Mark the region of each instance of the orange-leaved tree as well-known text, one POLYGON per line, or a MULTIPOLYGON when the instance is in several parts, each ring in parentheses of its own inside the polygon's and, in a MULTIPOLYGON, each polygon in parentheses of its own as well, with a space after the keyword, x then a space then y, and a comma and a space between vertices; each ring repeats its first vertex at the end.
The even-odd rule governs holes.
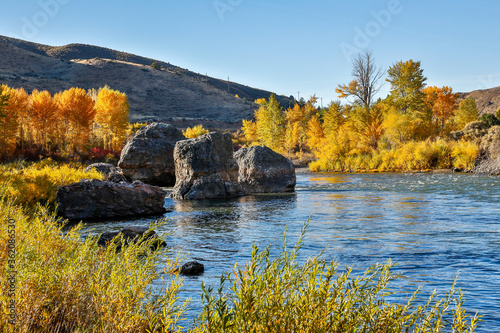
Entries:
POLYGON ((96 130, 98 135, 102 141, 105 148, 110 149, 117 152, 121 147, 126 139, 129 116, 129 104, 126 94, 115 90, 113 90, 106 86, 106 87, 100 89, 97 95, 97 100, 95 106, 96 111, 95 118, 96 130))
POLYGON ((0 152, 0 158, 4 158, 11 154, 15 147, 16 141, 15 136, 17 129, 17 114, 8 109, 10 96, 10 88, 4 85, 0 86, 0 147, 2 148, 0 152))
POLYGON ((29 123, 35 145, 36 145, 43 150, 48 149, 55 144, 55 134, 58 124, 58 107, 56 102, 48 91, 43 91, 33 90, 30 99, 28 113, 29 123))
POLYGON ((453 126, 448 126, 448 120, 453 117, 457 106, 458 93, 453 93, 451 87, 445 86, 441 88, 433 86, 422 89, 426 96, 426 104, 432 111, 434 121, 437 126, 437 134, 445 134, 454 129, 453 126))
POLYGON ((58 105, 60 118, 62 122, 63 131, 62 136, 65 142, 69 143, 72 149, 81 152, 89 142, 92 126, 96 112, 94 108, 94 100, 88 95, 84 89, 78 88, 71 88, 69 89, 57 94, 54 97, 58 105))

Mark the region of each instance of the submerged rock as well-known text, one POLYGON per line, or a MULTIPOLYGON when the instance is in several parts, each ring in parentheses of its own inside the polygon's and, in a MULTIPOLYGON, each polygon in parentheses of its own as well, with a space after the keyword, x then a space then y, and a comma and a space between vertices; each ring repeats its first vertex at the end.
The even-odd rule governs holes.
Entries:
POLYGON ((244 191, 238 182, 238 166, 233 157, 233 146, 230 134, 213 132, 204 135, 198 138, 180 141, 176 145, 174 151, 174 155, 176 175, 176 182, 171 197, 175 199, 193 200, 235 197, 245 195, 244 191))
POLYGON ((56 193, 57 211, 59 215, 65 218, 73 220, 98 219, 128 216, 151 215, 159 215, 165 213, 164 202, 166 192, 158 187, 144 184, 140 182, 128 183, 115 183, 110 181, 92 180, 84 179, 79 182, 60 187, 56 193))
MULTIPOLYGON (((160 247, 165 247, 166 245, 165 241, 158 237, 156 232, 146 227, 138 226, 130 226, 132 227, 127 227, 117 232, 106 232, 101 235, 98 241, 98 245, 102 246, 106 246, 113 240, 118 241, 115 237, 122 233, 123 236, 124 244, 137 243, 140 239, 141 242, 153 239, 151 246, 151 249, 156 249, 160 247)), ((121 249, 121 245, 117 245, 117 249, 121 249)))
POLYGON ((161 123, 153 123, 140 129, 127 143, 123 149, 121 155, 118 165, 123 171, 124 175, 131 180, 138 180, 148 184, 160 186, 173 186, 175 183, 175 175, 173 153, 174 148, 177 141, 185 139, 181 131, 169 124, 161 123))
POLYGON ((295 169, 292 162, 288 159, 265 146, 254 146, 247 148, 242 148, 233 155, 239 166, 239 172, 238 181, 243 186, 244 190, 250 193, 273 193, 290 192, 294 191, 296 183, 296 178, 295 169))
POLYGON ((204 265, 196 261, 191 261, 184 264, 178 269, 179 273, 184 275, 191 276, 201 275, 204 271, 204 265))

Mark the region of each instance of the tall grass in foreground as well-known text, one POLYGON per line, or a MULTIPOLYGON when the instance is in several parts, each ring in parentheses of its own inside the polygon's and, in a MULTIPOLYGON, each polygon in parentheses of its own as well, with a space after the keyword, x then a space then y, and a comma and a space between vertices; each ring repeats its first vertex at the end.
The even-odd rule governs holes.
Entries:
POLYGON ((462 293, 453 286, 448 294, 440 298, 434 293, 424 300, 418 290, 407 298, 406 302, 398 303, 388 301, 387 297, 394 293, 389 284, 397 277, 389 271, 393 265, 390 261, 383 265, 371 267, 361 276, 351 277, 351 269, 340 273, 335 262, 328 264, 317 257, 313 258, 302 264, 297 263, 297 254, 302 244, 303 232, 299 241, 292 250, 286 250, 285 242, 282 254, 275 258, 271 258, 268 247, 263 252, 254 246, 250 261, 242 268, 235 267, 234 271, 223 276, 219 287, 216 291, 211 287, 203 286, 202 298, 204 307, 193 332, 438 332, 446 331, 455 332, 473 332, 477 324, 478 316, 468 317, 462 307, 463 303, 462 293), (230 292, 225 294, 225 286, 229 282, 230 292))
POLYGON ((115 243, 104 249, 98 246, 95 238, 82 239, 78 227, 63 235, 61 223, 46 208, 39 206, 29 213, 3 197, 0 206, 0 332, 163 332, 178 331, 184 305, 177 300, 177 292, 182 283, 173 275, 164 275, 156 270, 160 259, 166 267, 166 273, 179 263, 165 260, 161 251, 150 251, 150 240, 138 245, 128 245, 118 252, 115 243), (15 240, 15 298, 9 298, 10 280, 12 267, 7 265, 8 254, 8 244, 11 238, 15 240), (8 303, 14 299, 16 305, 17 322, 14 327, 8 322, 9 314, 8 303), (162 277, 166 279, 162 289, 153 291, 151 283, 162 277), (15 223, 15 236, 9 235, 7 222, 15 223))

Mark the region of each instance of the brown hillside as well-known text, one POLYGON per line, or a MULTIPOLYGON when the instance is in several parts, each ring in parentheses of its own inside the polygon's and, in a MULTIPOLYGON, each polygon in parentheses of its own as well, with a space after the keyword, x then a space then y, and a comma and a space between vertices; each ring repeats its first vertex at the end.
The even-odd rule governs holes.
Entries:
POLYGON ((475 98, 476 103, 479 113, 480 114, 484 114, 488 113, 495 114, 500 107, 500 87, 496 87, 494 88, 481 90, 477 90, 467 93, 460 93, 459 95, 461 100, 471 97, 475 98))
MULTIPOLYGON (((271 92, 257 89, 230 82, 228 91, 228 82, 195 73, 164 62, 157 62, 162 66, 161 71, 150 66, 155 60, 96 46, 77 44, 55 47, 0 36, 0 84, 6 84, 13 87, 23 87, 29 92, 34 89, 45 90, 55 93, 73 86, 89 89, 108 85, 112 88, 126 93, 129 98, 132 121, 169 121, 184 126, 203 123, 211 127, 236 128, 241 125, 241 120, 251 118, 257 106, 253 101, 258 98, 268 98, 271 92)), ((287 107, 291 100, 284 96, 278 96, 278 100, 287 107)))

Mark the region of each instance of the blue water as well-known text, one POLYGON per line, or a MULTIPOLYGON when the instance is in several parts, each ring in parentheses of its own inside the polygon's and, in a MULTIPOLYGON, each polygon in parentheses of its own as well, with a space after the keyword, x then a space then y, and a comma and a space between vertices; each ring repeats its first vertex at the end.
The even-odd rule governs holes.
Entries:
MULTIPOLYGON (((305 223, 311 216, 311 221, 300 257, 304 259, 316 255, 327 247, 322 259, 339 262, 340 267, 353 266, 354 272, 360 273, 373 264, 386 262, 389 258, 398 264, 394 271, 409 278, 400 281, 398 287, 415 290, 421 284, 425 292, 437 291, 443 293, 448 292, 458 273, 458 286, 465 294, 465 307, 470 314, 478 313, 484 317, 477 332, 500 332, 500 178, 462 174, 299 174, 295 194, 250 196, 226 201, 183 202, 166 199, 166 208, 173 211, 164 215, 170 219, 157 231, 164 236, 172 253, 183 252, 188 260, 196 259, 205 265, 205 273, 199 277, 185 277, 181 299, 192 298, 188 316, 195 317, 201 306, 199 294, 201 283, 217 286, 222 272, 231 270, 236 262, 242 264, 249 259, 253 243, 263 247, 270 246, 272 253, 278 253, 282 247, 283 232, 287 227, 287 238, 292 246, 305 223)), ((107 223, 90 224, 84 229, 94 234, 110 230, 118 230, 127 225, 143 225, 153 222, 148 218, 107 223)))

